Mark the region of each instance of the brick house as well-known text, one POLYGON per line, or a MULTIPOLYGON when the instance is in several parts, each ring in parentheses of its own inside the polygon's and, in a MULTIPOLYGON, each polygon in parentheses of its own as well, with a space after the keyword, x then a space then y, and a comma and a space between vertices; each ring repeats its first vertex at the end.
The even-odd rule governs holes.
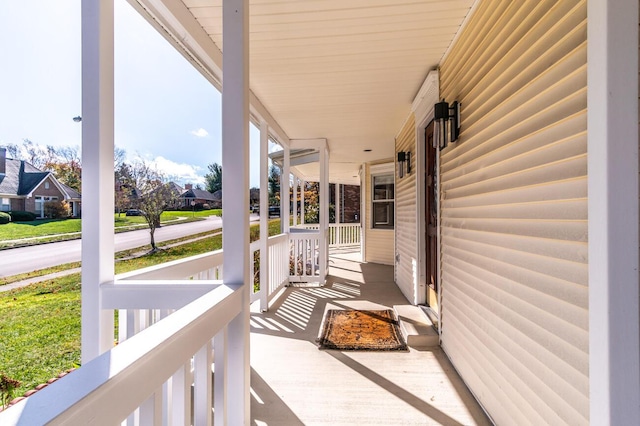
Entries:
POLYGON ((73 217, 79 217, 81 213, 81 197, 80 193, 58 181, 52 172, 42 171, 26 161, 6 158, 6 148, 0 148, 0 211, 27 211, 35 213, 40 218, 44 218, 44 204, 48 201, 66 201, 69 205, 73 217))

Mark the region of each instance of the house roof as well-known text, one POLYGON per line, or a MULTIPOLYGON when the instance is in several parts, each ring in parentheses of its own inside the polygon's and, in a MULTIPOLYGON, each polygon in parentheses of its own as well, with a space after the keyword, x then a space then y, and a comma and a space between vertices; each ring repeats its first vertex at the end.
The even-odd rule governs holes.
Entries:
POLYGON ((4 177, 0 177, 0 194, 15 196, 27 196, 31 193, 48 177, 64 192, 69 199, 81 199, 81 194, 72 188, 59 182, 51 172, 42 171, 26 161, 9 158, 6 158, 5 168, 6 168, 4 177))
POLYGON ((62 189, 66 192, 69 199, 81 199, 81 195, 79 192, 72 188, 60 182, 58 182, 62 189))
POLYGON ((189 198, 200 199, 209 201, 213 201, 215 200, 214 195, 209 192, 205 190, 195 189, 191 189, 183 192, 180 196, 180 198, 189 198))
POLYGON ((5 168, 5 177, 0 179, 0 194, 20 196, 25 196, 31 192, 51 173, 41 171, 31 164, 23 160, 19 160, 6 158, 5 168))

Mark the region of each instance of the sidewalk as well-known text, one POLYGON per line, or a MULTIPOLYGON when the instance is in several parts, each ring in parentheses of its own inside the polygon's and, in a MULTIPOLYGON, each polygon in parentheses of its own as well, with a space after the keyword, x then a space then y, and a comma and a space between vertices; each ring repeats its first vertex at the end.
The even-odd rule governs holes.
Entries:
MULTIPOLYGON (((0 286, 0 293, 24 287, 36 283, 61 277, 81 272, 81 268, 74 268, 57 272, 41 276, 30 278, 23 280, 0 286)), ((223 232, 215 232, 209 235, 206 235, 175 243, 165 245, 160 247, 163 249, 174 247, 193 242, 203 239, 212 237, 220 234, 223 232)), ((131 259, 138 257, 144 256, 147 252, 140 252, 137 254, 129 257, 115 260, 116 262, 131 259)), ((143 246, 138 248, 145 247, 143 246)))

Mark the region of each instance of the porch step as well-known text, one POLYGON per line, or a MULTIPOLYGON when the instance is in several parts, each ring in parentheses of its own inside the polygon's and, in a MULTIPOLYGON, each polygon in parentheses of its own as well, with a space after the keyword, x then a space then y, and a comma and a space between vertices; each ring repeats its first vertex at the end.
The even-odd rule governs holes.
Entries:
POLYGON ((401 331, 406 341, 408 346, 418 348, 439 346, 439 337, 437 332, 434 328, 432 322, 422 309, 418 306, 410 305, 394 305, 393 308, 399 320, 401 331))

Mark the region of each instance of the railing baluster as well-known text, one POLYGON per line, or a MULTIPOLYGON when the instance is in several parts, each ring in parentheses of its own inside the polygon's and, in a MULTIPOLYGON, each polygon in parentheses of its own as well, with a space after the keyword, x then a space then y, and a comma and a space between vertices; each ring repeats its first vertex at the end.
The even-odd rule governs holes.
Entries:
POLYGON ((209 341, 194 355, 194 394, 193 398, 194 402, 194 426, 211 426, 212 422, 212 378, 211 367, 212 363, 211 350, 211 342, 209 341))
POLYGON ((187 425, 191 424, 191 372, 191 361, 188 361, 185 365, 178 369, 171 378, 170 383, 169 402, 170 410, 169 417, 171 425, 187 425))
POLYGON ((149 425, 158 426, 162 426, 162 391, 159 389, 140 405, 139 412, 139 424, 144 426, 149 425))
POLYGON ((227 423, 228 374, 228 327, 226 326, 214 337, 214 354, 215 360, 214 367, 215 371, 214 376, 214 423, 219 424, 226 425, 227 423))

